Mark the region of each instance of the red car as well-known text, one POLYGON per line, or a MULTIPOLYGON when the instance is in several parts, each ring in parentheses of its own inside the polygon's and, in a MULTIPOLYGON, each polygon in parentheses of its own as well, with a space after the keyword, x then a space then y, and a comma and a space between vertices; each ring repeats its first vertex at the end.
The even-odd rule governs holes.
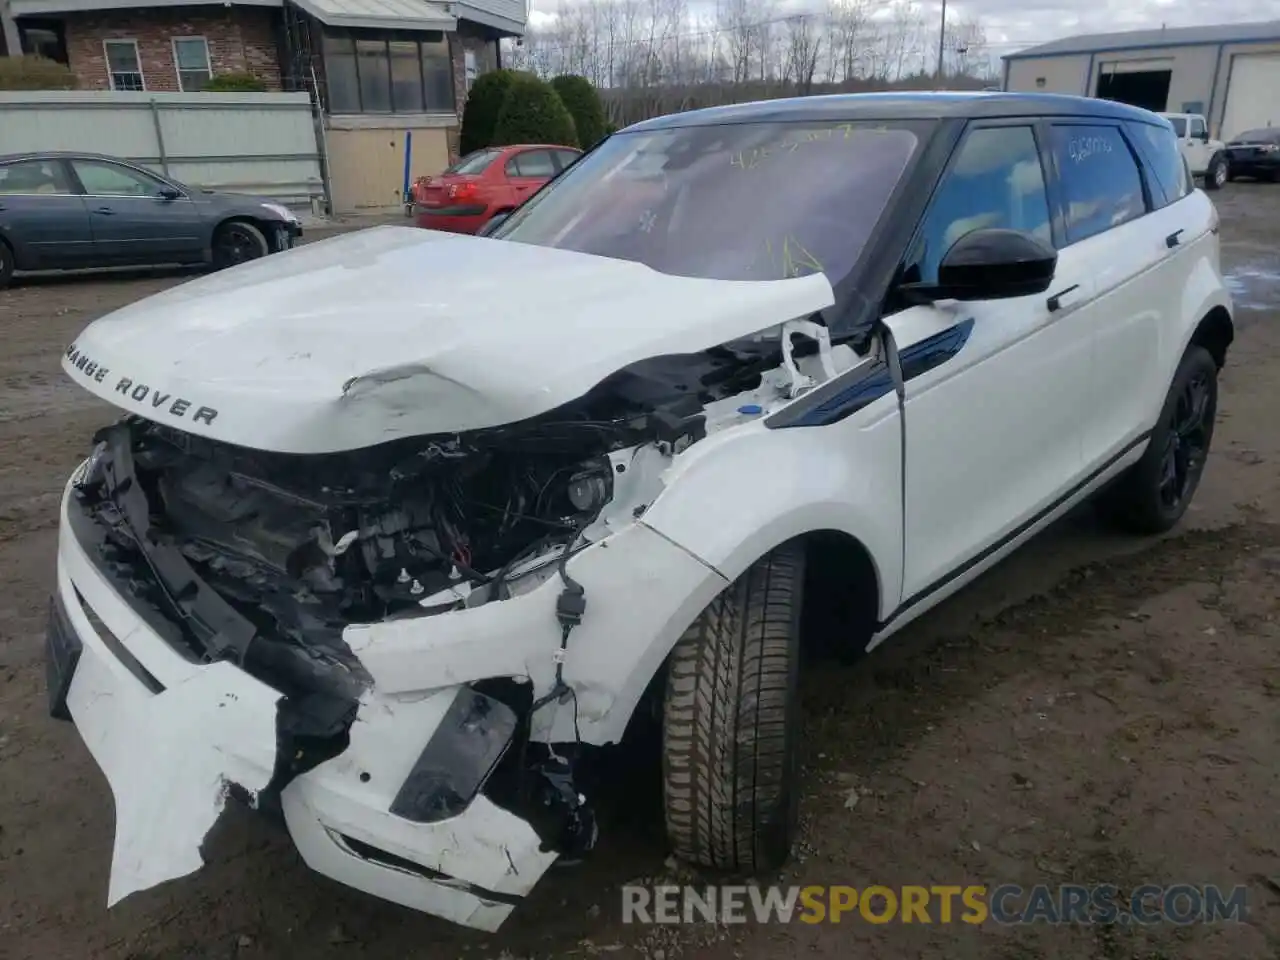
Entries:
POLYGON ((475 234, 494 214, 510 211, 581 155, 581 150, 564 146, 535 144, 482 149, 466 156, 438 176, 419 178, 412 191, 415 223, 420 227, 457 233, 475 234))

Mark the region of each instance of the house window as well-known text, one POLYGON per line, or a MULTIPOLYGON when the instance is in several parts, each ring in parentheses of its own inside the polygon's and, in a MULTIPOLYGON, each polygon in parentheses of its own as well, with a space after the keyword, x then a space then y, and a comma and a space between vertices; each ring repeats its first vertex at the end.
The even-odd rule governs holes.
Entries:
POLYGON ((57 21, 33 20, 24 18, 17 25, 20 42, 20 50, 15 52, 39 56, 65 65, 69 63, 65 41, 65 31, 62 23, 57 21))
POLYGON ((326 32, 323 44, 329 110, 332 114, 454 112, 452 67, 447 42, 442 33, 390 38, 358 32, 326 32))
POLYGON ((202 37, 174 38, 172 42, 179 89, 184 92, 197 92, 203 89, 212 76, 211 62, 207 40, 202 37))
POLYGON ((104 41, 105 56, 111 89, 126 91, 145 91, 145 84, 139 57, 137 43, 132 39, 104 41))

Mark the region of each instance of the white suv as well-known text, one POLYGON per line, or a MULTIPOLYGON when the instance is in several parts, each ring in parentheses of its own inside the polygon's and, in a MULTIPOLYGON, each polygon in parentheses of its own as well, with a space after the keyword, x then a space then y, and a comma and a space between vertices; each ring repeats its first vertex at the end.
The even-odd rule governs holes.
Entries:
POLYGON ((1203 178, 1205 189, 1214 190, 1221 188, 1230 178, 1229 159, 1224 142, 1210 138, 1205 117, 1198 114, 1174 113, 1158 114, 1170 122, 1178 142, 1178 146, 1193 176, 1203 178))
POLYGON ((199 868, 201 843, 230 798, 277 813, 312 868, 366 892, 467 925, 494 930, 556 859, 575 860, 596 844, 597 826, 581 775, 595 748, 660 717, 668 836, 675 853, 699 865, 763 871, 786 858, 796 814, 801 620, 838 624, 817 636, 827 653, 868 651, 1091 495, 1127 529, 1153 534, 1175 525, 1197 488, 1213 432, 1217 377, 1234 334, 1212 203, 1189 182, 1169 126, 1150 113, 1098 100, 1006 94, 826 96, 733 106, 649 120, 608 138, 484 239, 388 226, 334 238, 182 285, 97 320, 68 348, 63 367, 81 385, 124 411, 66 486, 47 650, 51 712, 73 720, 112 786, 117 822, 109 901, 199 868))

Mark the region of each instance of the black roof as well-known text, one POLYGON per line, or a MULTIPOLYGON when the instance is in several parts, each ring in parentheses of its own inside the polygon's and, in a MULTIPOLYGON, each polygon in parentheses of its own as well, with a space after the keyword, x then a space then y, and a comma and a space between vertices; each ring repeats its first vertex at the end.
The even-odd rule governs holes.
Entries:
POLYGON ((777 121, 810 121, 831 122, 869 120, 978 119, 1027 116, 1090 116, 1161 123, 1153 113, 1111 101, 1069 95, 972 91, 968 92, 943 92, 838 94, 768 100, 707 108, 653 118, 627 127, 627 131, 644 131, 720 124, 777 121))

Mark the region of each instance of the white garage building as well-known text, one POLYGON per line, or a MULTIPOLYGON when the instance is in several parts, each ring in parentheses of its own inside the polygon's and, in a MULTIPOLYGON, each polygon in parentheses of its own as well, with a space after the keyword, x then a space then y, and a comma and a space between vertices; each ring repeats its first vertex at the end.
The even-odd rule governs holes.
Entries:
POLYGON ((1211 133, 1224 139, 1251 128, 1280 125, 1280 20, 1222 26, 1149 30, 1069 37, 1004 56, 1004 90, 1074 94, 1117 100, 1156 111, 1200 113, 1207 117, 1211 133))

